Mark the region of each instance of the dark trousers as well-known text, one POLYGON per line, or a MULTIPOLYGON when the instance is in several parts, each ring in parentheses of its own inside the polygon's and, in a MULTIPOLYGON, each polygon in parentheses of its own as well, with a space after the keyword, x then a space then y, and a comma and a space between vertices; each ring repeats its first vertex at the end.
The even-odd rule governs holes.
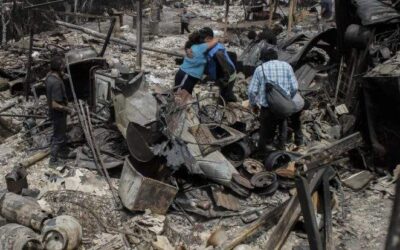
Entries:
POLYGON ((66 141, 67 121, 67 115, 65 112, 53 111, 52 117, 53 129, 53 135, 51 141, 50 161, 57 161, 58 155, 61 151, 65 150, 66 141))
POLYGON ((183 89, 192 94, 194 87, 200 80, 200 79, 193 77, 189 75, 180 69, 179 70, 176 74, 175 79, 175 85, 176 89, 183 89))
POLYGON ((228 83, 226 83, 222 81, 217 80, 216 82, 220 89, 220 94, 222 98, 223 98, 225 102, 236 102, 237 100, 237 99, 233 92, 234 85, 236 81, 236 79, 228 83))
POLYGON ((260 119, 259 148, 261 151, 265 151, 266 145, 271 145, 273 142, 276 132, 278 125, 282 123, 285 119, 280 118, 273 114, 269 108, 262 107, 260 111, 260 119))
POLYGON ((184 30, 185 31, 188 33, 190 33, 189 27, 189 23, 187 23, 181 22, 181 34, 184 34, 184 30))
POLYGON ((302 111, 295 113, 291 116, 288 118, 283 120, 279 125, 279 147, 283 149, 284 145, 288 142, 288 126, 289 128, 288 121, 290 124, 290 128, 293 130, 294 134, 294 141, 296 145, 298 145, 302 144, 303 140, 303 135, 301 127, 301 121, 300 116, 301 118, 302 111))

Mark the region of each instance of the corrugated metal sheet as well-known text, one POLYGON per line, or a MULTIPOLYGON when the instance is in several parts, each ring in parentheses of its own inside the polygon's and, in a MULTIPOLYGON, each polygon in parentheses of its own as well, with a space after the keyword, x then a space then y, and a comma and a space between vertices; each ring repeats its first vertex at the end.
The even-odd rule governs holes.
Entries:
POLYGON ((295 72, 296 77, 298 81, 300 91, 301 90, 308 90, 309 88, 310 83, 312 82, 317 72, 316 71, 316 70, 312 68, 309 64, 305 64, 297 70, 295 72))
POLYGON ((360 18, 363 25, 371 25, 386 22, 395 19, 400 19, 400 15, 398 11, 390 6, 380 1, 376 0, 353 0, 355 5, 357 9, 357 14, 360 18))

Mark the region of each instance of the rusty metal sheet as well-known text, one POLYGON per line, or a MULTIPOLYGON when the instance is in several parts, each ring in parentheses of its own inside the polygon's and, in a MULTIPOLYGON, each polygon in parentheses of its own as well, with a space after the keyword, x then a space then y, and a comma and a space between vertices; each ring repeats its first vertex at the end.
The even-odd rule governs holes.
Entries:
POLYGON ((144 211, 148 209, 157 214, 166 214, 166 213, 174 198, 178 190, 176 187, 167 184, 154 179, 148 178, 139 173, 133 166, 128 158, 126 158, 121 176, 119 187, 119 195, 124 206, 131 211, 144 211))
POLYGON ((133 157, 137 160, 141 162, 147 162, 151 161, 154 157, 154 155, 151 149, 148 144, 149 141, 148 138, 145 138, 144 134, 139 131, 138 126, 140 126, 131 122, 130 122, 127 128, 126 135, 126 139, 129 150, 129 151, 133 157))
POLYGON ((237 198, 230 194, 225 191, 218 188, 213 188, 212 192, 214 200, 217 206, 225 208, 229 210, 235 211, 239 211, 241 208, 241 207, 237 198))

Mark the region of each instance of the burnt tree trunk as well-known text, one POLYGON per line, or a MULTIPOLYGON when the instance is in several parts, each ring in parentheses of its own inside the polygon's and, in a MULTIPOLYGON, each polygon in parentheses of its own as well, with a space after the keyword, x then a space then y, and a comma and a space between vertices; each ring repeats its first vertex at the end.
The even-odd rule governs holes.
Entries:
POLYGON ((1 17, 2 35, 2 46, 6 45, 7 41, 7 26, 9 22, 10 21, 6 21, 5 13, 6 15, 6 13, 4 5, 4 0, 0 0, 0 11, 1 17))

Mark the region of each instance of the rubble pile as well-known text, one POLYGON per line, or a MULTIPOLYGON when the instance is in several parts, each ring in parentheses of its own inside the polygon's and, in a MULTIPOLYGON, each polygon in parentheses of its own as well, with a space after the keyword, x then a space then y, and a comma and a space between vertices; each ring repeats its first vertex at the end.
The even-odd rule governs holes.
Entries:
MULTIPOLYGON (((376 109, 398 102, 382 100, 391 94, 373 84, 388 83, 392 90, 397 83, 398 43, 397 11, 393 7, 383 20, 395 22, 389 33, 382 27, 370 28, 380 23, 363 15, 364 1, 355 1, 354 7, 361 21, 355 27, 338 20, 335 27, 314 25, 314 12, 310 12, 308 18, 299 18, 296 26, 290 33, 282 22, 289 10, 286 5, 272 23, 277 27, 284 27, 285 31, 252 25, 259 17, 266 25, 270 9, 255 2, 250 7, 235 2, 229 9, 230 33, 225 47, 236 53, 237 80, 233 89, 237 102, 227 102, 220 96, 219 89, 212 81, 204 80, 195 87, 192 95, 184 90, 173 89, 173 81, 188 36, 165 33, 145 39, 141 69, 137 69, 136 32, 127 26, 109 30, 109 35, 86 32, 91 28, 109 23, 86 22, 80 26, 57 21, 61 29, 34 34, 32 41, 27 37, 17 41, 10 41, 0 52, 0 209, 0 249, 309 249, 380 249, 387 237, 389 243, 395 227, 387 231, 393 200, 398 203, 394 186, 399 177, 399 169, 392 145, 397 145, 397 121, 388 118, 388 112, 377 113, 376 109), (264 153, 258 150, 260 123, 258 114, 250 108, 247 86, 259 62, 260 50, 267 46, 277 49, 279 59, 291 64, 299 84, 299 89, 307 104, 301 116, 304 145, 294 144, 292 128, 284 147, 264 153), (74 110, 67 118, 68 146, 74 151, 56 168, 48 167, 53 128, 49 118, 45 84, 50 58, 60 54, 65 60, 66 68, 63 80, 67 98, 74 110), (242 35, 234 35, 235 29, 256 31, 256 37, 251 39, 242 35), (277 44, 269 39, 268 32, 276 32, 277 44), (247 16, 249 10, 260 15, 253 19, 247 16), (351 50, 345 46, 349 41, 355 43, 351 50), (242 22, 249 25, 238 28, 242 22)), ((216 30, 222 30, 226 7, 202 3, 186 3, 197 19, 194 25, 201 27, 218 23, 216 30)), ((174 16, 177 10, 167 7, 163 16, 174 16)), ((346 5, 338 0, 336 11, 346 5)))

